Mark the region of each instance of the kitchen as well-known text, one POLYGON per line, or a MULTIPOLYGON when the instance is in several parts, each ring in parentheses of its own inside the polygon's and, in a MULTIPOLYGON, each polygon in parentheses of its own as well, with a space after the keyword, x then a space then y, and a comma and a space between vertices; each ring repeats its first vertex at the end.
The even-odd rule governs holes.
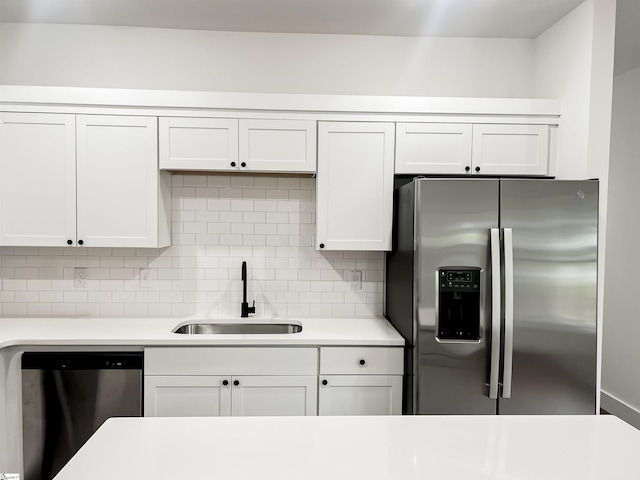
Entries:
MULTIPOLYGON (((431 97, 556 98, 562 101, 562 124, 570 126, 558 142, 557 178, 601 178, 602 207, 607 198, 608 120, 601 89, 606 91, 607 65, 612 66, 611 54, 590 48, 592 35, 605 35, 604 45, 611 45, 612 37, 590 23, 590 14, 607 25, 607 3, 587 2, 537 38, 394 38, 356 36, 187 31, 52 25, 2 25, 3 45, 13 45, 5 55, 2 84, 247 92, 285 94, 410 95, 431 97), (428 58, 429 62, 413 62, 413 56, 428 58), (456 70, 449 69, 451 57, 456 59, 456 70), (592 73, 592 63, 601 67, 592 73)), ((262 177, 174 174, 172 180, 174 246, 160 250, 117 248, 78 253, 63 249, 8 247, 3 252, 3 314, 188 315, 194 313, 238 313, 241 300, 240 262, 246 259, 258 311, 291 317, 380 315, 383 307, 383 253, 338 251, 320 253, 313 248, 315 200, 315 179, 307 177, 262 177), (284 211, 264 212, 252 220, 253 233, 237 231, 239 215, 246 216, 244 200, 284 211), (268 235, 259 229, 272 231, 274 245, 247 244, 236 235, 268 235), (87 290, 72 287, 74 268, 87 268, 87 290), (348 271, 361 271, 362 290, 351 291, 348 271), (149 269, 151 287, 139 287, 138 269, 149 269), (223 204, 211 197, 222 193, 223 204), (209 245, 215 238, 226 245, 209 245)), ((601 213, 601 227, 607 224, 601 213)))

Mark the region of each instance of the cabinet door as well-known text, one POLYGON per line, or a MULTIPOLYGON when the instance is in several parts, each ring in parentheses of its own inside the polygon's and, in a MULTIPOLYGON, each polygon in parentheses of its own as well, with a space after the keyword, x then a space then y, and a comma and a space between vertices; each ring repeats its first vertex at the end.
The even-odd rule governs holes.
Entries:
POLYGON ((402 413, 402 375, 323 375, 320 377, 318 415, 398 415, 402 413))
POLYGON ((330 250, 357 250, 382 251, 391 249, 394 158, 394 123, 324 122, 318 122, 317 218, 316 248, 330 250))
POLYGON ((245 170, 268 172, 308 172, 312 173, 316 171, 316 122, 303 120, 272 120, 248 119, 239 121, 239 154, 240 170, 245 170))
POLYGON ((317 407, 317 375, 308 376, 233 376, 232 416, 309 416, 316 415, 317 407))
POLYGON ((396 174, 463 174, 471 170, 472 136, 472 128, 470 124, 403 123, 397 123, 396 128, 396 147, 395 170, 396 174))
POLYGON ((548 175, 549 147, 549 127, 545 125, 473 125, 473 173, 493 175, 548 175))
POLYGON ((95 247, 158 247, 158 202, 159 175, 157 163, 157 119, 153 117, 131 117, 82 115, 77 117, 77 222, 78 244, 95 247))
POLYGON ((0 244, 20 246, 65 246, 70 242, 75 245, 76 233, 76 185, 75 120, 73 115, 22 113, 1 113, 0 118, 0 244))
POLYGON ((231 415, 231 386, 230 377, 218 376, 144 376, 144 416, 157 417, 227 416, 231 415))
POLYGON ((209 170, 220 170, 233 171, 238 169, 238 119, 192 118, 170 118, 160 117, 159 122, 160 169, 209 170))

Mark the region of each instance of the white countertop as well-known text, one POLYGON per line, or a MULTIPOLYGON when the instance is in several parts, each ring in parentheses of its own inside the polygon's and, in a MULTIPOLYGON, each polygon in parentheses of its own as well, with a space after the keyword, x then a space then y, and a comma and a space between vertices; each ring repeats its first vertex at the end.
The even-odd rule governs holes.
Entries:
POLYGON ((365 479, 369 480, 442 479, 450 480, 499 479, 607 480, 640 478, 640 464, 637 459, 640 448, 640 432, 617 418, 609 415, 596 416, 463 416, 302 417, 123 418, 109 419, 59 473, 54 480, 110 480, 245 479, 256 478, 284 480, 365 479))
POLYGON ((0 349, 12 346, 72 346, 76 345, 95 346, 171 346, 240 345, 297 346, 327 345, 356 346, 362 345, 375 346, 404 346, 404 340, 384 318, 343 318, 295 319, 252 317, 248 318, 191 316, 180 318, 123 318, 83 317, 70 318, 50 317, 0 318, 0 349), (291 334, 269 334, 237 335, 219 334, 209 335, 172 333, 176 327, 185 323, 228 322, 263 322, 282 323, 289 322, 302 324, 302 332, 291 334))

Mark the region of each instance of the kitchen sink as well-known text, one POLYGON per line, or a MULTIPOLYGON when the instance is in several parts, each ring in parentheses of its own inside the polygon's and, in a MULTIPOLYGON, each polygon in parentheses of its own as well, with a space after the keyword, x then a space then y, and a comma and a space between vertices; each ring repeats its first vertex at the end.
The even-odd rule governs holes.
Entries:
POLYGON ((183 325, 174 330, 174 333, 185 334, 287 334, 298 333, 302 331, 302 326, 298 324, 286 323, 193 323, 183 325))

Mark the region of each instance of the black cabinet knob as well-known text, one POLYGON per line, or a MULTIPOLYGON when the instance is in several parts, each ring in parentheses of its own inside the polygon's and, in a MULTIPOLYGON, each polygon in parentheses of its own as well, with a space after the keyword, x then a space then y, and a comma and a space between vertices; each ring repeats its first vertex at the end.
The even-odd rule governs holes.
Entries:
POLYGON ((469 167, 471 166, 466 166, 465 169, 466 172, 469 172, 471 168, 469 167))
POLYGON ((365 363, 366 363, 364 359, 360 359, 359 362, 360 365, 365 365, 365 363))
POLYGON ((325 387, 328 383, 329 382, 325 379, 326 380, 322 380, 322 385, 325 385, 325 387))
POLYGON ((223 380, 222 384, 223 386, 227 386, 229 384, 228 380, 223 380))
POLYGON ((236 166, 236 162, 231 162, 231 166, 234 167, 236 166))
POLYGON ((245 162, 241 162, 241 167, 244 167, 242 168, 246 167, 246 163, 245 162))
POLYGON ((83 245, 84 241, 83 243, 83 240, 78 240, 78 244, 81 245, 83 245))
POLYGON ((240 384, 239 380, 234 380, 233 383, 233 385, 238 386, 240 384))
POLYGON ((478 165, 476 168, 475 166, 475 171, 478 172, 480 172, 480 168, 478 165))
POLYGON ((73 242, 70 238, 68 241, 67 239, 67 244, 70 245, 74 244, 73 243, 73 242))
POLYGON ((319 247, 321 248, 321 249, 325 247, 324 243, 320 243, 319 247))

